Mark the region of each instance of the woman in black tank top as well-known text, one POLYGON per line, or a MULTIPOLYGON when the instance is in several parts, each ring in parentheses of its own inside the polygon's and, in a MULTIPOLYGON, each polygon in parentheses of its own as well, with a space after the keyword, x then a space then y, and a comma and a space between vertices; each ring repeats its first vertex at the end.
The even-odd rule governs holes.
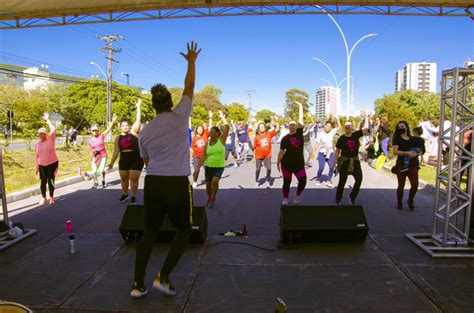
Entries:
POLYGON ((125 202, 128 198, 128 190, 130 185, 131 191, 131 197, 130 204, 136 204, 136 195, 138 190, 139 178, 144 165, 143 160, 140 156, 138 140, 138 136, 141 126, 141 110, 140 112, 141 99, 138 99, 136 105, 137 109, 136 116, 136 120, 132 127, 130 127, 130 122, 126 119, 122 119, 120 123, 121 131, 120 135, 115 140, 114 150, 111 162, 108 169, 112 169, 115 162, 120 153, 119 168, 119 172, 121 180, 122 194, 119 200, 121 202, 125 202))

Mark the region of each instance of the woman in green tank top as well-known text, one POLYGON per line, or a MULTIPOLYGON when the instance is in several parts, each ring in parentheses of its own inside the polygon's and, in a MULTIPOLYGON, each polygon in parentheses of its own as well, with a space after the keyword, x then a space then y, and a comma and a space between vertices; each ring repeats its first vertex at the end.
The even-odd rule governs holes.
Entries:
MULTIPOLYGON (((219 111, 219 115, 221 119, 219 123, 223 124, 222 130, 216 126, 212 127, 210 131, 210 135, 206 149, 198 164, 197 168, 199 169, 204 162, 205 166, 205 173, 206 189, 208 197, 207 207, 212 208, 216 199, 216 195, 219 188, 219 181, 223 173, 225 166, 225 144, 229 131, 229 126, 224 116, 222 111, 219 111)), ((194 181, 196 181, 199 172, 195 171, 194 174, 194 181)))

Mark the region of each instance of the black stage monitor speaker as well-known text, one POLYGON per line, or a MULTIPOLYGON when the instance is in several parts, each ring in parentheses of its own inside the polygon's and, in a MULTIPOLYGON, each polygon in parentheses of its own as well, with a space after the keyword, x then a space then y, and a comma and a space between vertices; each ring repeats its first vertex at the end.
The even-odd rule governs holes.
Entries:
POLYGON ((315 241, 318 242, 330 242, 349 241, 364 242, 368 233, 368 226, 362 205, 335 205, 333 206, 281 206, 280 213, 280 231, 281 241, 287 243, 315 241))
MULTIPOLYGON (((123 239, 127 243, 139 240, 143 234, 144 226, 144 209, 143 205, 128 205, 126 209, 119 229, 123 239)), ((207 232, 208 222, 205 207, 195 206, 197 207, 193 207, 193 220, 192 231, 189 242, 194 243, 203 244, 207 237, 207 232)), ((171 242, 174 237, 175 229, 172 225, 169 218, 166 214, 162 225, 156 239, 156 242, 171 242)))

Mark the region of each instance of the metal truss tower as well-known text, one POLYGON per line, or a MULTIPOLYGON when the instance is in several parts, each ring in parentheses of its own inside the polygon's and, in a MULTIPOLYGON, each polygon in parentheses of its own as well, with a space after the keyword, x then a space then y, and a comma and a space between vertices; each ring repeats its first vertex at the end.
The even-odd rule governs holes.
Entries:
POLYGON ((474 69, 454 68, 454 69, 442 71, 441 102, 438 156, 441 155, 443 147, 448 147, 447 164, 442 162, 442 158, 438 157, 435 199, 433 219, 433 230, 431 234, 406 234, 412 241, 433 257, 474 257, 474 242, 469 238, 473 202, 474 180, 474 146, 468 151, 465 147, 463 141, 466 132, 474 129, 474 69))

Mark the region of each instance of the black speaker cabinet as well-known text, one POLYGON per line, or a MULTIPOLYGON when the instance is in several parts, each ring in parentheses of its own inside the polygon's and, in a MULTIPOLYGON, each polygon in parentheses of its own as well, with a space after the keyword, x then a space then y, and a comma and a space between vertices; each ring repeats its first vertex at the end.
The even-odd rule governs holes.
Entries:
MULTIPOLYGON (((128 205, 126 209, 119 229, 123 239, 127 243, 139 240, 143 234, 144 226, 144 209, 143 205, 128 205)), ((193 221, 192 230, 189 242, 192 243, 203 244, 207 237, 208 222, 205 207, 197 207, 193 207, 193 221)), ((166 214, 159 232, 156 238, 156 242, 171 242, 174 237, 176 231, 167 215, 166 214)))
POLYGON ((281 241, 285 243, 304 242, 348 242, 352 241, 364 243, 369 229, 362 206, 358 205, 335 205, 333 206, 281 206, 280 213, 280 231, 281 241))

